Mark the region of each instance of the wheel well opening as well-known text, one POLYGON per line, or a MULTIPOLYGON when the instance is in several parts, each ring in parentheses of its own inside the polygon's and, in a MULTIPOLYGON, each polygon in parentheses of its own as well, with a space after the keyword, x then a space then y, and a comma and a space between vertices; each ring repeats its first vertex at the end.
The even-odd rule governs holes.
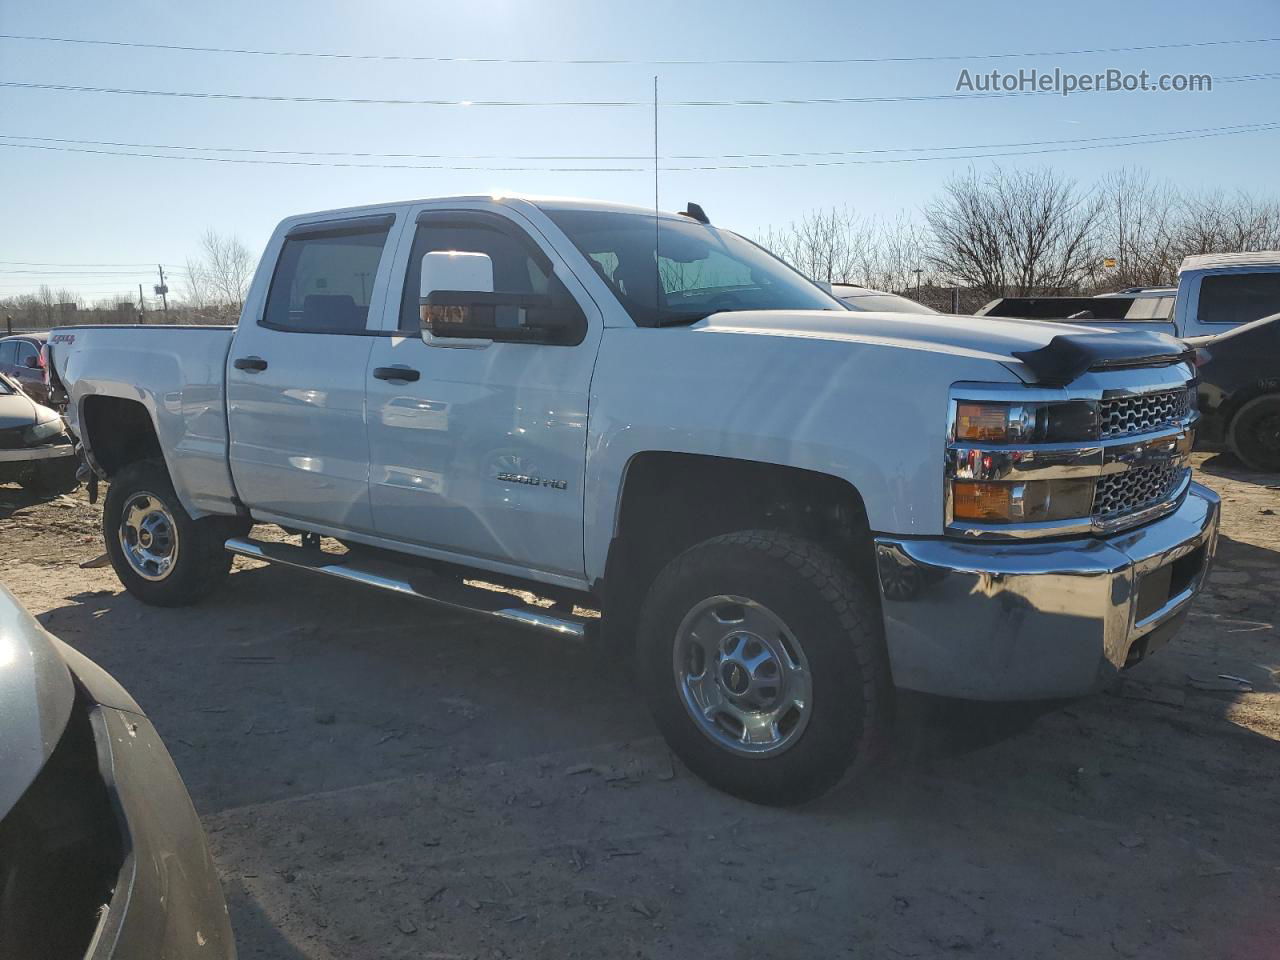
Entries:
POLYGON ((699 455, 653 452, 635 456, 627 469, 614 540, 611 546, 602 593, 605 605, 620 609, 622 595, 632 595, 630 602, 638 605, 649 582, 669 560, 692 545, 715 536, 743 529, 768 529, 789 532, 821 544, 869 584, 874 584, 874 551, 864 503, 855 487, 843 479, 814 471, 771 464, 699 455))
POLYGON ((82 408, 82 427, 84 435, 89 438, 89 447, 93 460, 109 478, 131 463, 162 456, 160 444, 149 413, 141 403, 123 398, 100 396, 91 396, 84 400, 82 408))

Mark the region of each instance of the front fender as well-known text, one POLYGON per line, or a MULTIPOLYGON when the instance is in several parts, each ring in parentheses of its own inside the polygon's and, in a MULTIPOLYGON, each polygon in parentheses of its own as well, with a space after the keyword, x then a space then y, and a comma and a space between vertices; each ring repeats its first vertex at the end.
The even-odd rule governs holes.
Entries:
POLYGON ((607 329, 603 340, 593 385, 587 456, 584 544, 588 580, 601 579, 616 527, 627 468, 637 454, 650 451, 697 454, 801 468, 847 481, 862 495, 872 531, 934 536, 943 530, 943 464, 949 388, 956 381, 1018 382, 1010 370, 991 360, 883 343, 843 343, 820 339, 705 333, 692 329, 607 329))

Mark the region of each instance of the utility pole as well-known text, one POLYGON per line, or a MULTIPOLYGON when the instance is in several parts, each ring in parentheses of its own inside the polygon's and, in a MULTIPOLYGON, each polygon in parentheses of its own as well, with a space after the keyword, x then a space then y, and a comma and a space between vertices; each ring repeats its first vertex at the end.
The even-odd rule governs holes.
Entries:
POLYGON ((922 268, 919 267, 914 269, 917 279, 917 287, 916 291, 917 295, 917 302, 921 294, 921 284, 922 268))
POLYGON ((138 286, 139 296, 139 323, 145 323, 145 303, 141 282, 138 286))
POLYGON ((168 288, 165 282, 163 267, 162 265, 157 265, 160 283, 155 287, 155 292, 162 298, 162 307, 164 314, 164 322, 168 323, 167 304, 167 298, 168 288))

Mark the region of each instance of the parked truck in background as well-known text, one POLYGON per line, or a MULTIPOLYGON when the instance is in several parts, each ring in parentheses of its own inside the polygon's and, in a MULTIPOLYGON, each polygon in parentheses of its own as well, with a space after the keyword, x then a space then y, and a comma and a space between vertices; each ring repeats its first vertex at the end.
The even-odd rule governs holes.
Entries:
POLYGON ((1098 326, 1117 331, 1150 330, 1185 339, 1218 336, 1246 323, 1280 312, 1280 251, 1193 255, 1184 258, 1180 268, 1177 288, 1136 288, 1090 297, 1009 297, 992 300, 977 312, 981 316, 1066 320, 1080 325, 1098 326))
POLYGON ((102 527, 111 562, 125 587, 148 604, 188 604, 216 587, 238 554, 471 610, 571 639, 595 631, 574 605, 601 610, 600 633, 643 690, 660 730, 687 766, 718 787, 756 801, 787 804, 816 796, 871 758, 886 740, 895 688, 986 700, 1074 697, 1097 689, 1172 635, 1206 576, 1216 543, 1218 498, 1192 480, 1188 458, 1196 420, 1194 374, 1180 343, 1154 333, 1106 334, 1066 324, 851 311, 778 260, 700 215, 675 215, 593 202, 469 196, 291 216, 271 236, 236 328, 64 327, 51 336, 52 369, 94 475, 109 482, 102 527), (469 584, 474 579, 534 590, 555 603, 536 607, 469 584), (251 538, 253 524, 274 524, 302 538, 297 544, 251 538))
POLYGON ((1231 452, 1249 468, 1261 472, 1280 472, 1280 311, 1270 316, 1236 327, 1217 337, 1195 338, 1187 341, 1195 350, 1201 418, 1196 449, 1231 452))

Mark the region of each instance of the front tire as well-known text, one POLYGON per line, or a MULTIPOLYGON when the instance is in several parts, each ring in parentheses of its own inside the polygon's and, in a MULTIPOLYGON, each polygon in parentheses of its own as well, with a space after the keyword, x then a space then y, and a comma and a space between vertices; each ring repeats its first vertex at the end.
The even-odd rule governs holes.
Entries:
POLYGON ((118 578, 128 591, 144 603, 157 606, 179 606, 193 603, 217 587, 229 572, 233 558, 223 547, 236 520, 220 517, 192 519, 179 502, 163 462, 148 460, 131 463, 113 477, 104 503, 103 532, 107 553, 118 578))
POLYGON ((1232 419, 1229 434, 1229 447, 1247 467, 1259 472, 1280 472, 1280 394, 1269 394, 1252 399, 1244 404, 1232 419))
POLYGON ((671 748, 692 771, 717 788, 754 802, 783 806, 813 799, 834 786, 851 768, 864 766, 887 739, 890 687, 887 656, 875 604, 846 567, 815 543, 788 534, 758 529, 717 537, 692 547, 670 562, 654 581, 642 608, 637 645, 639 672, 652 715, 671 748))

